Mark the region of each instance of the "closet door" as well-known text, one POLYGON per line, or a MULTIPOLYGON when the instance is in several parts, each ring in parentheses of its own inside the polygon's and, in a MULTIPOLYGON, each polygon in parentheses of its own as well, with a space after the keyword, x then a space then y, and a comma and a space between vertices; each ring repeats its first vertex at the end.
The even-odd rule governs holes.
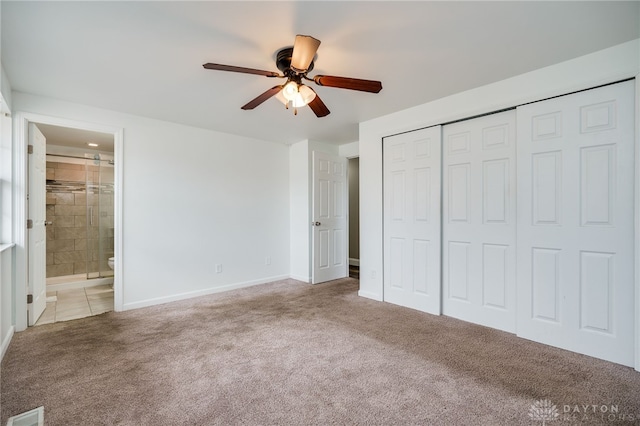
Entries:
POLYGON ((518 108, 518 336, 626 365, 633 366, 634 344, 634 228, 633 224, 634 200, 634 81, 629 81, 532 104, 518 108))
POLYGON ((516 272, 516 250, 515 110, 513 110, 443 126, 443 314, 509 332, 515 332, 516 286, 515 280, 516 272))
POLYGON ((441 227, 440 223, 441 153, 441 127, 438 126, 386 138, 383 142, 384 240, 384 300, 396 304, 434 314, 440 314, 440 239, 441 227))

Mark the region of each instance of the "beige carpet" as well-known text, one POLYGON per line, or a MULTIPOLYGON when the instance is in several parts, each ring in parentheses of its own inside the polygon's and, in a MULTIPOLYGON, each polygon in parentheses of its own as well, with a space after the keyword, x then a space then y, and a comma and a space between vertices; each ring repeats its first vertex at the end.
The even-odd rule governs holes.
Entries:
POLYGON ((357 296, 358 281, 350 278, 313 286, 290 280, 123 313, 107 313, 100 316, 36 327, 15 335, 1 368, 1 404, 2 426, 8 417, 44 404, 46 425, 322 425, 335 424, 408 425, 541 425, 543 417, 554 420, 545 424, 640 424, 640 374, 626 367, 534 343, 505 333, 445 317, 438 317, 357 296), (532 404, 547 399, 557 408, 530 418, 532 404), (567 405, 573 412, 564 414, 567 405))

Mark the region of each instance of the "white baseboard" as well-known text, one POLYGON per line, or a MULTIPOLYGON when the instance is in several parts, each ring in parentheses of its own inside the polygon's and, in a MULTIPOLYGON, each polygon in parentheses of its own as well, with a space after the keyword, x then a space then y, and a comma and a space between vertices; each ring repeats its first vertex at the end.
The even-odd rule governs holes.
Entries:
POLYGON ((349 258, 349 265, 352 266, 358 266, 359 268, 359 259, 349 258))
POLYGON ((380 294, 365 291, 361 290, 358 291, 358 296, 359 296, 371 299, 378 301, 383 301, 383 300, 380 294))
POLYGON ((2 341, 1 351, 0 356, 0 360, 2 360, 4 356, 7 351, 10 344, 15 331, 15 327, 11 326, 8 331, 6 336, 5 337, 2 341))
POLYGON ((289 278, 307 283, 310 283, 311 281, 311 277, 306 277, 294 275, 290 275, 289 278))
POLYGON ((176 301, 188 299, 218 293, 272 282, 290 278, 288 275, 284 275, 237 283, 190 292, 177 294, 169 296, 161 297, 123 304, 123 311, 131 310, 168 303, 176 301))

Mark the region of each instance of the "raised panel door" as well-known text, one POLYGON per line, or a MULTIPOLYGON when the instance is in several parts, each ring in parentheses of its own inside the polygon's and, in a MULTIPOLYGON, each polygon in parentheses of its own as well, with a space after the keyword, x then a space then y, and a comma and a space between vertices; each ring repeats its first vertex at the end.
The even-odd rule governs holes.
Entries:
POLYGON ((515 111, 509 111, 443 126, 443 142, 444 146, 443 167, 443 314, 464 320, 515 333, 516 286, 515 279, 516 210, 515 179, 515 111))
POLYGON ((441 180, 440 151, 440 127, 438 126, 389 137, 384 139, 383 145, 384 231, 384 300, 392 303, 435 314, 440 314, 440 231, 440 184, 441 180))
POLYGON ((517 111, 518 131, 518 336, 630 366, 634 360, 634 241, 633 206, 634 146, 634 81, 629 81, 522 106, 517 111))
POLYGON ((314 284, 346 277, 348 272, 347 252, 346 248, 347 242, 346 233, 347 227, 346 192, 347 179, 346 172, 346 158, 315 151, 312 153, 313 167, 313 193, 312 250, 313 266, 312 283, 314 284))

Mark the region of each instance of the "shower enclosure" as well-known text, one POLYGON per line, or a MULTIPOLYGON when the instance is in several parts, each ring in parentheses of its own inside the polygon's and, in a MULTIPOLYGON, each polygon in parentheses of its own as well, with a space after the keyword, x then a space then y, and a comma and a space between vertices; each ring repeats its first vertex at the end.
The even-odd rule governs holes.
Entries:
POLYGON ((85 280, 102 279, 106 282, 112 281, 113 272, 108 265, 109 258, 114 256, 114 184, 113 161, 103 159, 97 154, 91 158, 84 158, 55 155, 47 155, 47 179, 46 183, 47 197, 47 282, 59 284, 85 280))

